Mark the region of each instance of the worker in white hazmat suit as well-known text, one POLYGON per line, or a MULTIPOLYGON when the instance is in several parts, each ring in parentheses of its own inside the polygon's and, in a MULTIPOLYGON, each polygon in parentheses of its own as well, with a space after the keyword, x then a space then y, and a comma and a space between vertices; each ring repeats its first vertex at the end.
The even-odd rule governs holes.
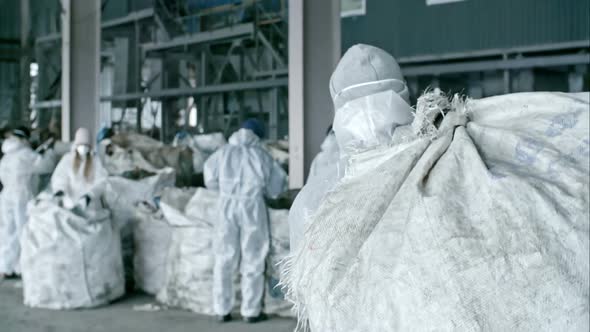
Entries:
POLYGON ((228 321, 232 318, 230 314, 234 303, 234 292, 233 287, 234 271, 240 261, 242 302, 241 313, 246 322, 257 322, 268 318, 261 310, 264 285, 265 260, 268 253, 270 239, 267 210, 264 199, 265 196, 275 198, 286 189, 286 173, 261 146, 260 139, 265 134, 262 125, 257 121, 252 119, 245 122, 242 128, 231 136, 228 144, 213 154, 205 163, 204 172, 205 183, 208 188, 220 190, 219 208, 220 218, 215 230, 216 234, 214 242, 215 260, 213 278, 213 304, 215 313, 221 322, 228 321))
POLYGON ((92 151, 90 133, 86 128, 81 128, 76 131, 74 143, 70 152, 63 156, 56 169, 51 179, 51 187, 55 196, 63 197, 71 203, 75 203, 85 197, 87 201, 91 198, 86 195, 109 176, 99 160, 92 151))
POLYGON ((289 211, 290 249, 293 253, 297 249, 303 235, 305 227, 305 222, 320 204, 324 196, 335 184, 342 175, 343 171, 340 162, 340 155, 337 141, 331 125, 326 136, 321 146, 321 150, 312 162, 307 182, 298 194, 289 211))
MULTIPOLYGON (((375 167, 375 163, 380 163, 381 152, 391 147, 405 132, 413 119, 413 110, 409 104, 409 92, 398 64, 390 54, 378 48, 362 44, 351 47, 343 56, 331 77, 329 86, 335 109, 333 127, 344 165, 344 174, 342 180, 362 173, 375 167)), ((303 243, 308 243, 307 238, 303 237, 291 269, 284 281, 289 289, 289 295, 303 312, 303 316, 308 318, 310 331, 337 331, 322 316, 323 312, 319 308, 317 298, 323 298, 328 295, 316 292, 310 294, 310 285, 316 281, 302 279, 308 275, 300 271, 306 271, 306 267, 300 265, 299 256, 306 256, 310 251, 303 252, 303 243)), ((333 197, 328 193, 316 211, 321 211, 323 205, 333 197)), ((325 302, 338 301, 338 299, 326 298, 325 302)), ((313 223, 316 216, 312 216, 309 222, 313 223)), ((333 189, 338 191, 338 182, 333 189)))
POLYGON ((335 135, 333 138, 327 137, 324 144, 328 145, 319 156, 326 163, 321 167, 311 168, 308 182, 296 199, 291 209, 289 216, 291 243, 291 252, 296 252, 304 234, 305 223, 319 206, 324 196, 347 172, 356 171, 357 164, 354 157, 356 153, 390 145, 396 127, 408 124, 413 120, 412 109, 409 104, 409 92, 399 66, 392 56, 379 48, 367 45, 360 44, 352 47, 345 53, 331 78, 329 86, 336 110, 333 127, 335 135), (318 169, 322 169, 321 174, 314 174, 318 169), (333 144, 339 147, 328 147, 333 144))
POLYGON ((352 171, 358 171, 353 168, 357 161, 355 155, 365 151, 389 146, 392 142, 396 128, 411 123, 413 119, 413 110, 409 104, 409 92, 399 66, 394 58, 386 52, 373 46, 360 44, 352 47, 345 53, 331 77, 330 84, 330 92, 336 109, 333 127, 342 157, 346 163, 345 175, 352 171))
POLYGON ((48 152, 45 156, 41 155, 46 151, 36 152, 32 150, 28 140, 30 136, 29 132, 25 127, 13 130, 12 135, 2 143, 3 158, 0 162, 0 180, 3 185, 3 191, 0 197, 0 209, 2 221, 0 229, 0 279, 7 275, 20 275, 20 266, 19 262, 20 252, 19 238, 23 227, 27 221, 27 204, 37 193, 41 174, 50 173, 55 165, 55 159, 51 156, 52 152, 48 152))

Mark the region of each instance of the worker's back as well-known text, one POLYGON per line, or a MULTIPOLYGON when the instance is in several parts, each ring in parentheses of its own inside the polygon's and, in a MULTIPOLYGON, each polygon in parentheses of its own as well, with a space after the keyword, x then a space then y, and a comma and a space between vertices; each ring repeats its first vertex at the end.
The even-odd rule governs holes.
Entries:
POLYGON ((238 131, 231 136, 227 145, 222 148, 219 152, 219 189, 222 195, 236 196, 236 198, 252 198, 264 194, 267 182, 270 176, 267 165, 272 165, 272 158, 266 151, 261 148, 259 138, 249 130, 243 129, 238 131))

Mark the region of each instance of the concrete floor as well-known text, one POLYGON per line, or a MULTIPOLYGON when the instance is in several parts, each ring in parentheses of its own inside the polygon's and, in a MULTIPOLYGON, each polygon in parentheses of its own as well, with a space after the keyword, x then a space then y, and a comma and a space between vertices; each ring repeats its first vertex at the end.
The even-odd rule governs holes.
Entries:
POLYGON ((155 312, 142 312, 133 310, 133 306, 154 303, 153 297, 139 294, 132 295, 105 307, 90 310, 68 311, 56 311, 27 308, 22 303, 22 289, 18 288, 19 282, 11 280, 0 281, 0 331, 5 332, 141 332, 264 332, 290 332, 294 330, 296 324, 293 319, 273 318, 269 321, 256 324, 248 324, 238 321, 222 324, 216 322, 213 318, 179 310, 166 310, 155 312))

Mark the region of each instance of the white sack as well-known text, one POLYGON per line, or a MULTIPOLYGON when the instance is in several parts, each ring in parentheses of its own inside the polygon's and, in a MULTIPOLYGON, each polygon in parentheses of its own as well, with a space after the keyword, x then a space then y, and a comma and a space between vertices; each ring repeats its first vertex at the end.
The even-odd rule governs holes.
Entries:
POLYGON ((166 265, 168 252, 172 235, 172 230, 170 226, 166 221, 161 211, 145 202, 136 205, 136 220, 133 225, 134 251, 134 262, 133 267, 136 287, 149 294, 156 294, 164 285, 166 274, 166 265))
POLYGON ((195 135, 193 138, 197 147, 202 151, 208 156, 209 156, 222 147, 227 144, 227 140, 225 138, 222 133, 218 132, 216 133, 205 134, 195 135))
POLYGON ((151 172, 156 172, 158 169, 145 159, 138 150, 131 148, 124 148, 110 142, 110 140, 105 140, 98 146, 98 154, 103 165, 109 174, 110 175, 120 175, 125 172, 132 171, 136 169, 140 169, 151 172), (107 154, 107 147, 111 150, 110 155, 107 154))
POLYGON ((25 306, 52 309, 73 309, 94 307, 109 303, 123 295, 125 290, 119 233, 112 224, 108 210, 89 208, 84 212, 79 207, 69 210, 60 207, 48 197, 29 204, 30 219, 24 228, 21 240, 21 261, 25 306))
POLYGON ((212 249, 213 231, 214 224, 218 214, 217 207, 218 193, 199 187, 187 204, 187 200, 161 201, 161 208, 166 219, 173 229, 166 270, 166 280, 164 286, 156 296, 159 301, 169 306, 184 308, 197 313, 213 315, 212 300, 212 278, 214 258, 212 249))
POLYGON ((448 113, 438 129, 428 124, 444 103, 435 95, 423 96, 418 104, 418 113, 413 125, 399 131, 420 134, 403 137, 389 148, 368 151, 353 156, 345 176, 327 196, 309 223, 302 246, 292 259, 286 283, 290 286, 290 297, 296 302, 303 324, 307 318, 312 331, 589 331, 589 94, 522 93, 469 101, 466 106, 457 100, 453 104, 454 112, 448 113))
POLYGON ((131 222, 135 216, 135 206, 138 202, 147 201, 151 202, 153 198, 159 195, 165 188, 174 186, 175 178, 175 174, 173 168, 165 168, 155 173, 155 175, 138 180, 133 180, 117 176, 111 176, 105 182, 105 202, 107 206, 112 212, 114 222, 118 227, 123 228, 131 222))

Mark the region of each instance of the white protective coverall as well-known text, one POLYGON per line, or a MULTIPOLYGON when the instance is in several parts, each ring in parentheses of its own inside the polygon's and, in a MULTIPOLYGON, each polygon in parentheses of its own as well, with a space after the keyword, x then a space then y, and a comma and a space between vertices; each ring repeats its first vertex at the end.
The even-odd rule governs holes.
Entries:
POLYGON ((305 226, 305 222, 320 204, 325 194, 333 187, 343 174, 340 165, 340 155, 337 141, 333 131, 325 139, 321 146, 321 150, 312 162, 307 182, 301 190, 294 201, 289 212, 290 249, 293 253, 299 244, 304 233, 305 226))
POLYGON ((412 109, 409 105, 409 93, 399 66, 393 57, 381 49, 367 45, 359 44, 349 49, 341 60, 330 81, 330 91, 336 111, 333 127, 335 135, 328 136, 322 146, 322 151, 314 160, 307 183, 297 197, 289 214, 291 253, 295 252, 304 235, 305 223, 319 206, 324 196, 346 173, 351 171, 349 166, 354 163, 353 156, 358 152, 389 145, 392 141, 395 129, 399 126, 408 124, 413 120, 412 109))
POLYGON ((213 281, 213 303, 215 315, 225 315, 231 312, 234 302, 234 292, 233 287, 234 273, 241 258, 241 289, 242 295, 241 314, 245 317, 255 317, 260 314, 264 285, 265 260, 268 253, 270 236, 268 225, 268 214, 263 196, 275 198, 286 189, 286 173, 261 146, 259 138, 250 129, 240 129, 230 137, 229 144, 214 153, 205 164, 204 171, 205 183, 208 188, 220 190, 219 210, 221 215, 215 230, 216 234, 214 242, 215 258, 213 281))
POLYGON ((63 192, 66 198, 76 203, 81 197, 88 193, 99 184, 107 178, 108 174, 102 165, 98 156, 91 153, 89 158, 81 160, 78 169, 74 170, 74 159, 77 153, 74 149, 63 157, 57 166, 51 179, 51 187, 53 193, 63 192), (88 162, 92 162, 88 177, 83 176, 88 162))
MULTIPOLYGON (((393 57, 381 49, 366 45, 355 45, 345 53, 330 80, 330 91, 334 102, 335 110, 333 128, 340 150, 340 157, 344 166, 343 182, 371 169, 381 161, 382 151, 386 151, 399 139, 403 139, 406 129, 413 119, 413 110, 409 104, 409 93, 398 65, 393 57)), ((291 269, 284 281, 289 289, 289 296, 296 304, 301 315, 308 318, 311 331, 337 331, 322 320, 322 314, 316 305, 324 294, 316 290, 312 295, 309 286, 317 284, 316 280, 302 279, 300 271, 306 271, 305 263, 300 263, 300 259, 309 251, 303 248, 304 243, 308 243, 306 237, 301 237, 299 245, 292 254, 293 259, 291 269)), ((323 206, 332 196, 327 194, 316 211, 321 211, 323 206)), ((308 222, 312 223, 317 219, 313 215, 308 222)), ((338 190, 338 182, 333 189, 338 190)), ((338 301, 331 298, 325 301, 338 301)))
POLYGON ((4 156, 0 162, 0 180, 3 185, 3 191, 0 197, 0 209, 2 221, 0 229, 0 274, 10 274, 15 273, 20 274, 20 266, 19 262, 20 252, 20 245, 19 240, 22 228, 27 221, 27 203, 34 198, 39 187, 39 175, 51 172, 56 163, 50 155, 43 156, 33 151, 28 143, 16 137, 11 137, 4 141, 2 148, 4 156))

